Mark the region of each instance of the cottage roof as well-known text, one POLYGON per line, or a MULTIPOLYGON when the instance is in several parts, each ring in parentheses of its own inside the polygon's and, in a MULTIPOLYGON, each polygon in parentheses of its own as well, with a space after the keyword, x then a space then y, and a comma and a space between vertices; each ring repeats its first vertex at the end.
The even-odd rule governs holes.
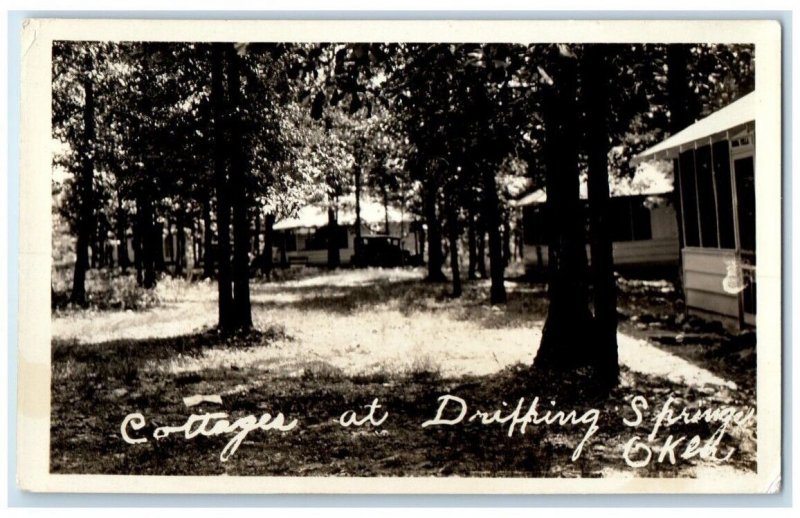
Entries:
POLYGON ((729 133, 736 133, 755 121, 757 105, 755 92, 751 92, 734 102, 689 126, 681 131, 637 155, 633 158, 632 163, 635 165, 647 160, 658 159, 670 159, 675 157, 682 151, 692 147, 696 144, 707 144, 709 139, 717 140, 729 133))
MULTIPOLYGON (((285 230, 299 228, 319 228, 328 224, 328 206, 324 204, 309 205, 300 209, 295 217, 282 220, 278 222, 272 227, 276 230, 285 230)), ((363 196, 360 202, 360 215, 363 224, 368 225, 384 224, 385 219, 384 205, 363 196)), ((337 209, 337 221, 339 225, 352 225, 355 221, 355 201, 354 196, 340 198, 337 209)), ((414 220, 411 216, 390 205, 388 209, 389 223, 408 222, 414 220)))
MULTIPOLYGON (((633 177, 611 178, 609 184, 610 197, 639 196, 645 195, 652 196, 673 192, 673 176, 670 163, 663 163, 645 164, 637 170, 633 177)), ((523 206, 546 203, 547 198, 546 189, 539 189, 521 198, 515 202, 515 206, 523 206)), ((580 178, 580 197, 584 200, 588 199, 588 188, 586 175, 582 174, 580 178)))

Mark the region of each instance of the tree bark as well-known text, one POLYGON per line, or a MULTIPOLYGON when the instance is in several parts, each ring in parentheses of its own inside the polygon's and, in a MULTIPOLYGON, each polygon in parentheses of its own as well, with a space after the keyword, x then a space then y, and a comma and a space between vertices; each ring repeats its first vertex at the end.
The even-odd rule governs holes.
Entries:
POLYGON ((217 224, 218 242, 217 253, 218 275, 218 327, 221 332, 228 333, 234 329, 230 231, 230 214, 231 210, 229 197, 225 155, 225 105, 223 79, 223 71, 224 43, 212 43, 211 100, 214 119, 213 142, 215 184, 217 197, 217 224))
POLYGON ((117 249, 118 262, 123 274, 127 273, 127 270, 130 265, 130 258, 128 252, 127 230, 128 224, 127 214, 122 205, 122 200, 118 193, 119 204, 117 210, 117 239, 120 241, 117 249))
POLYGON ((454 196, 451 192, 446 201, 448 217, 448 240, 450 244, 450 256, 452 283, 452 297, 460 297, 462 294, 462 286, 459 267, 458 245, 459 235, 458 216, 454 196))
POLYGON ((211 214, 211 198, 209 194, 203 201, 203 251, 202 255, 203 267, 203 278, 213 278, 215 273, 213 240, 213 236, 211 214))
POLYGON ((485 251, 486 247, 486 239, 485 225, 482 217, 480 215, 478 218, 477 251, 477 269, 478 273, 482 279, 488 278, 486 263, 486 255, 485 251))
POLYGON ((186 223, 186 214, 185 207, 182 203, 178 208, 178 213, 176 217, 176 231, 177 235, 176 252, 176 258, 175 275, 183 275, 186 265, 186 237, 185 233, 186 223))
MULTIPOLYGON (((667 44, 667 100, 670 113, 669 126, 670 134, 673 135, 690 125, 698 114, 696 96, 691 90, 688 77, 688 63, 690 52, 690 45, 680 44, 667 44)), ((674 203, 678 230, 682 228, 682 202, 679 198, 681 190, 680 185, 681 180, 678 167, 673 168, 676 199, 674 203)), ((678 254, 680 263, 673 282, 678 295, 683 295, 683 281, 682 254, 678 254)), ((683 250, 685 237, 681 231, 678 231, 679 250, 683 250)), ((677 159, 673 162, 677 166, 677 159)))
POLYGON ((272 251, 274 239, 274 232, 273 228, 276 218, 274 214, 269 213, 265 215, 264 226, 264 241, 262 269, 262 274, 268 279, 270 278, 273 267, 273 258, 272 251))
MULTIPOLYGON (((230 187, 233 212, 234 250, 233 265, 233 282, 234 324, 237 331, 249 331, 252 327, 252 320, 249 283, 250 228, 248 214, 250 205, 246 190, 246 176, 248 161, 242 131, 242 121, 229 119, 230 143, 231 154, 230 187)), ((229 46, 227 50, 229 93, 232 109, 230 114, 237 113, 244 108, 241 92, 240 59, 233 47, 229 46)))
POLYGON ((155 287, 157 281, 156 272, 156 264, 154 240, 155 229, 152 203, 147 195, 142 194, 137 201, 137 210, 139 218, 141 258, 143 273, 142 286, 147 289, 155 287))
POLYGON ((446 277, 442 271, 443 259, 440 222, 437 217, 437 209, 438 185, 434 178, 435 172, 429 166, 423 186, 423 197, 424 213, 427 226, 428 272, 426 280, 429 282, 446 282, 446 277))
POLYGON ((467 236, 468 258, 468 280, 477 280, 477 243, 475 217, 474 200, 470 198, 467 210, 467 236))
MULTIPOLYGON (((87 72, 84 81, 84 87, 85 97, 83 115, 84 124, 82 158, 82 163, 80 181, 80 205, 77 229, 76 252, 76 259, 71 296, 71 302, 83 306, 87 304, 85 285, 86 274, 89 264, 89 248, 94 225, 94 195, 93 191, 94 161, 95 117, 94 112, 95 108, 93 83, 87 72)), ((93 70, 92 58, 87 54, 86 61, 86 72, 93 70)))
POLYGON ((339 245, 336 238, 338 231, 338 224, 335 211, 333 205, 333 200, 331 200, 328 209, 327 248, 328 246, 327 264, 328 268, 333 269, 337 268, 341 265, 339 245))
POLYGON ((554 56, 552 72, 553 84, 544 86, 543 111, 545 130, 545 157, 547 200, 546 205, 549 240, 549 281, 548 286, 549 306, 540 344, 534 363, 537 368, 560 370, 572 370, 591 364, 592 345, 594 340, 593 319, 588 307, 587 264, 585 245, 584 213, 579 195, 578 150, 577 61, 571 53, 562 47, 554 56))
POLYGON ((490 276, 491 280, 490 299, 491 304, 498 304, 505 303, 507 299, 504 283, 504 273, 505 265, 503 256, 500 229, 501 224, 499 203, 494 172, 488 168, 484 167, 482 173, 484 191, 485 211, 489 240, 490 276))
POLYGON ((355 214, 354 229, 355 233, 354 242, 354 256, 351 261, 354 265, 362 266, 362 259, 361 240, 362 236, 361 227, 361 194, 363 151, 363 143, 361 143, 361 148, 357 151, 358 155, 357 161, 354 168, 355 182, 355 214))
POLYGON ((502 217, 503 241, 503 246, 502 250, 503 254, 504 266, 508 267, 512 260, 511 245, 511 239, 512 239, 509 215, 509 211, 503 211, 502 217))
POLYGON ((617 289, 614 275, 613 248, 609 218, 610 209, 609 195, 608 153, 610 148, 608 131, 610 92, 609 56, 606 45, 587 45, 582 60, 583 76, 586 86, 583 91, 585 97, 588 171, 588 185, 590 224, 591 269, 594 291, 594 314, 597 333, 594 345, 596 349, 595 372, 602 384, 609 386, 616 385, 619 374, 617 332, 617 289))

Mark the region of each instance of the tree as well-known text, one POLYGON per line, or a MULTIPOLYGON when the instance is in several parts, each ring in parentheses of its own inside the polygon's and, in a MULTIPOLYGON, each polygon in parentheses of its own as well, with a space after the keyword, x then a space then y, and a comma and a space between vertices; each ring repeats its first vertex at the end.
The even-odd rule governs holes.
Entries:
POLYGON ((585 248, 583 212, 579 195, 578 161, 579 143, 577 94, 578 82, 578 59, 567 45, 560 45, 550 53, 551 62, 546 70, 542 70, 544 85, 542 95, 543 116, 545 128, 545 155, 547 198, 545 210, 549 224, 548 241, 549 248, 548 311, 534 365, 540 368, 569 370, 592 365, 596 352, 591 345, 595 336, 593 319, 588 307, 587 260, 585 248))
POLYGON ((586 109, 586 146, 588 177, 591 265, 594 305, 595 328, 597 332, 594 343, 598 381, 602 379, 603 384, 612 386, 616 384, 619 373, 617 343, 617 298, 613 259, 613 247, 609 222, 609 172, 608 155, 610 146, 609 129, 609 109, 611 81, 609 70, 611 66, 608 45, 585 45, 580 65, 583 78, 582 92, 586 109))

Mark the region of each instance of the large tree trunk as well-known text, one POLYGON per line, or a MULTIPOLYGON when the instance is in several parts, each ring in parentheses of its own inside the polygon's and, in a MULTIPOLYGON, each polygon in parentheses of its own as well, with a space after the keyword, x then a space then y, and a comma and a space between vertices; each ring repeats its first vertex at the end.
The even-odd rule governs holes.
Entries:
POLYGON ((218 244, 217 250, 218 280, 218 327, 221 332, 228 333, 234 329, 231 259, 230 226, 230 206, 225 156, 226 145, 225 140, 225 104, 223 84, 223 56, 225 43, 212 43, 212 50, 211 101, 214 117, 213 146, 215 179, 217 199, 217 222, 218 244))
POLYGON ((587 264, 585 245, 584 213, 579 194, 578 156, 577 59, 563 48, 554 55, 553 84, 544 87, 543 110, 545 129, 545 154, 547 201, 546 206, 549 235, 549 306, 540 344, 534 363, 537 368, 570 370, 591 364, 590 356, 594 342, 593 319, 588 307, 587 264))
MULTIPOLYGON (((89 265, 89 248, 94 226, 93 208, 94 200, 93 185, 94 169, 93 150, 95 135, 94 102, 94 93, 92 80, 87 72, 84 79, 84 87, 85 97, 83 115, 84 125, 81 174, 79 182, 80 204, 77 228, 76 259, 71 296, 71 302, 83 306, 87 304, 85 286, 86 273, 89 265)), ((86 57, 87 71, 92 70, 93 66, 91 57, 86 57)))
POLYGON ((494 171, 484 167, 482 173, 485 206, 484 207, 489 238, 490 278, 491 278, 490 299, 491 304, 505 303, 507 299, 504 283, 504 275, 505 263, 503 257, 500 230, 501 223, 500 218, 500 210, 494 171))
MULTIPOLYGON (((252 329, 252 322, 249 281, 250 226, 248 217, 249 205, 246 189, 246 174, 248 162, 240 120, 230 120, 230 147, 231 151, 230 188, 233 211, 234 255, 233 260, 234 322, 237 330, 246 331, 252 329)), ((229 92, 232 107, 231 114, 238 112, 244 105, 241 93, 240 59, 233 47, 228 47, 228 70, 229 92)))
POLYGON ((438 185, 434 178, 435 172, 429 167, 427 171, 423 187, 423 196, 424 214, 427 226, 428 268, 428 272, 426 280, 429 282, 446 282, 446 277, 442 271, 443 259, 440 222, 437 217, 437 210, 438 185))
POLYGON ((274 232, 273 228, 276 218, 274 214, 269 213, 265 215, 264 226, 264 236, 263 259, 261 266, 263 275, 268 279, 270 278, 273 267, 273 258, 272 251, 274 240, 274 232))
POLYGON ((609 178, 608 167, 609 133, 608 129, 610 92, 609 58, 606 45, 587 45, 582 61, 586 115, 586 125, 590 227, 591 269, 594 291, 594 313, 597 334, 593 344, 596 349, 595 373, 603 384, 610 386, 616 385, 619 374, 617 342, 617 289, 614 275, 613 250, 609 217, 609 178))

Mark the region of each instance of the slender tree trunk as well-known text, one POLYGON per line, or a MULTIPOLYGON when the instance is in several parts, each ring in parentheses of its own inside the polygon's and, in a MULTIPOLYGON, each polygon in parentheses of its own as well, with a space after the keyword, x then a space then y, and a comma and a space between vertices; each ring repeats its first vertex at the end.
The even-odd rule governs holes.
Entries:
POLYGON ((428 268, 428 272, 426 280, 429 282, 446 282, 446 277, 442 271, 443 260, 440 223, 437 217, 437 205, 438 185, 434 178, 435 172, 429 167, 426 173, 426 177, 423 188, 423 197, 424 213, 427 226, 428 268))
POLYGON ((568 370, 590 365, 594 338, 594 322, 588 306, 587 263, 585 244, 584 213, 579 194, 578 151, 577 61, 563 46, 555 57, 552 72, 553 84, 545 87, 542 105, 544 109, 546 182, 547 196, 546 206, 549 235, 549 307, 540 345, 534 363, 537 368, 568 370))
POLYGON ((354 169, 355 179, 355 224, 354 256, 351 261, 354 265, 361 266, 363 261, 361 246, 362 235, 361 228, 361 206, 360 202, 361 198, 362 164, 363 152, 363 142, 362 147, 358 152, 358 159, 354 169))
POLYGON ((488 278, 486 263, 486 235, 484 222, 482 217, 479 217, 478 222, 477 249, 477 267, 478 273, 482 279, 488 278))
MULTIPOLYGON (((333 200, 331 200, 328 209, 328 240, 327 244, 328 248, 327 263, 328 268, 333 269, 337 268, 341 265, 339 245, 337 238, 339 228, 333 204, 333 200)), ((358 240, 358 236, 356 236, 356 240, 358 240)))
MULTIPOLYGON (((76 259, 71 296, 71 302, 83 306, 87 304, 85 286, 86 273, 89 265, 89 249, 93 228, 94 197, 93 188, 94 167, 93 150, 95 136, 94 93, 92 80, 87 72, 84 81, 84 87, 85 97, 83 115, 84 125, 82 159, 82 166, 80 180, 80 205, 77 229, 76 259)), ((93 70, 92 58, 87 56, 86 60, 87 70, 93 70)))
POLYGON ((274 214, 269 213, 265 215, 264 226, 264 241, 262 270, 263 275, 268 279, 270 279, 273 266, 273 252, 274 232, 273 227, 276 218, 274 214))
POLYGON ((166 266, 164 244, 164 223, 158 221, 153 213, 152 234, 152 238, 151 243, 156 265, 156 270, 160 272, 166 272, 166 266))
MULTIPOLYGON (((691 124, 698 113, 696 98, 690 87, 688 77, 688 62, 690 54, 689 46, 684 44, 668 44, 667 49, 667 85, 668 103, 670 114, 669 126, 670 134, 674 135, 691 124)), ((680 185, 679 167, 674 167, 675 186, 674 191, 676 198, 674 204, 678 230, 682 228, 682 202, 679 198, 681 190, 680 185)), ((683 280, 682 253, 679 253, 679 263, 673 283, 678 294, 683 294, 683 280)), ((682 232, 678 232, 679 250, 683 250, 685 237, 682 232)))
POLYGON ((123 274, 126 274, 130 264, 130 258, 128 252, 128 244, 127 233, 128 221, 127 214, 122 206, 122 202, 118 192, 119 205, 117 211, 117 238, 119 241, 119 245, 117 249, 118 262, 123 274))
POLYGON ((452 283, 452 297, 460 297, 462 294, 462 286, 459 267, 458 246, 459 235, 458 218, 454 197, 451 192, 446 202, 448 217, 448 240, 450 244, 450 256, 452 283))
POLYGON ((213 278, 215 273, 214 262, 215 258, 213 244, 213 236, 211 214, 211 199, 209 195, 204 199, 203 206, 203 251, 202 255, 203 265, 203 278, 213 278))
POLYGON ((477 246, 476 231, 475 216, 474 199, 469 200, 467 219, 467 236, 468 258, 468 274, 467 278, 470 280, 477 280, 477 246))
POLYGON ((254 257, 258 257, 261 249, 260 242, 261 237, 262 233, 261 228, 261 214, 260 210, 256 210, 254 216, 254 230, 252 236, 252 243, 251 250, 254 256, 254 257))
MULTIPOLYGON (((388 190, 385 184, 382 184, 381 186, 383 206, 384 210, 384 232, 387 236, 390 234, 389 209, 388 190)), ((400 237, 402 238, 402 227, 401 229, 400 237)), ((401 224, 402 226, 402 219, 401 224)))
POLYGON ((143 272, 144 260, 143 262, 142 235, 142 227, 141 223, 142 219, 140 214, 141 210, 141 205, 137 199, 137 214, 134 220, 133 227, 133 240, 134 262, 136 273, 137 285, 143 286, 144 282, 143 272))
POLYGON ((510 220, 508 211, 504 211, 502 215, 503 243, 503 256, 504 264, 507 268, 512 261, 511 244, 511 240, 512 238, 510 220))
POLYGON ((155 254, 157 249, 154 245, 154 236, 156 232, 154 223, 153 210, 152 204, 147 195, 141 195, 137 202, 137 210, 139 214, 140 244, 142 258, 143 274, 142 287, 149 289, 155 287, 157 281, 156 272, 156 261, 155 254))
POLYGON ((176 249, 176 254, 175 275, 183 275, 186 265, 186 248, 185 221, 186 215, 185 210, 185 206, 181 204, 178 208, 178 212, 176 216, 176 232, 177 236, 176 249))
POLYGON ((490 299, 491 304, 505 303, 507 298, 504 283, 504 272, 505 266, 503 257, 500 230, 501 224, 499 202, 497 195, 497 187, 494 172, 488 168, 484 166, 482 175, 484 191, 485 211, 489 238, 490 278, 491 278, 490 299))
MULTIPOLYGON (((242 131, 242 120, 229 120, 231 154, 230 187, 233 212, 234 248, 233 266, 234 318, 236 330, 245 331, 252 329, 252 320, 249 283, 250 228, 248 216, 249 204, 246 189, 246 176, 248 161, 242 131)), ((241 93, 240 59, 233 47, 228 46, 228 70, 229 92, 232 108, 231 113, 237 113, 244 105, 241 93)))
POLYGON ((614 275, 613 254, 609 216, 609 178, 608 167, 609 133, 608 129, 610 92, 609 58, 606 45, 588 45, 585 49, 582 63, 585 83, 592 86, 584 89, 587 124, 588 189, 589 201, 590 223, 591 268, 594 290, 594 312, 597 334, 594 342, 597 358, 595 362, 596 372, 602 384, 609 386, 616 385, 619 373, 617 343, 617 289, 614 275))
POLYGON ((214 169, 217 199, 217 222, 218 244, 217 250, 218 280, 218 327, 221 332, 228 333, 234 330, 230 230, 230 218, 231 210, 229 198, 229 189, 226 174, 225 107, 223 80, 223 60, 225 43, 212 43, 211 99, 214 121, 213 139, 214 169))

